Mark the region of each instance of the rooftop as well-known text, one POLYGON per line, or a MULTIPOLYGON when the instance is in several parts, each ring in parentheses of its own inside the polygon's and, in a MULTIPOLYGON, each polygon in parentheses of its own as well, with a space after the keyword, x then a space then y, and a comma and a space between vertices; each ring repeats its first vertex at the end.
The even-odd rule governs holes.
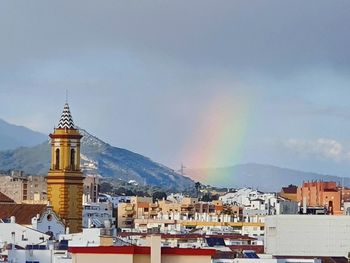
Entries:
POLYGON ((28 204, 4 203, 0 203, 0 219, 7 219, 11 217, 12 216, 14 216, 16 220, 16 223, 24 225, 28 225, 31 224, 31 219, 37 215, 38 214, 42 214, 48 206, 44 204, 28 204))
MULTIPOLYGON (((143 254, 145 255, 150 254, 151 250, 150 247, 132 246, 102 246, 98 247, 69 247, 68 252, 75 254, 79 253, 80 254, 143 254)), ((182 248, 171 248, 161 247, 161 254, 174 255, 185 255, 208 256, 212 256, 216 253, 216 249, 204 249, 182 248)))
POLYGON ((1 192, 0 193, 0 203, 15 203, 15 201, 6 195, 1 192))
MULTIPOLYGON (((225 239, 244 240, 248 241, 252 240, 256 240, 256 238, 253 238, 245 235, 237 234, 224 234, 222 235, 218 234, 214 235, 196 234, 161 234, 161 238, 164 239, 187 239, 208 238, 221 238, 225 239)), ((117 234, 122 237, 134 236, 138 236, 145 237, 150 234, 144 233, 140 233, 124 232, 117 234)))

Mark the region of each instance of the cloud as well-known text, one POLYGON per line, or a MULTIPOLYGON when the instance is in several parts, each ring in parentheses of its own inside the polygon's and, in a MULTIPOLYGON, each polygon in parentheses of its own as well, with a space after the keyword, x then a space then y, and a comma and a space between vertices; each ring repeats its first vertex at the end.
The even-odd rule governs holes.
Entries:
POLYGON ((333 139, 320 138, 316 140, 310 140, 290 139, 283 143, 283 146, 290 151, 291 151, 300 156, 305 157, 313 157, 325 159, 339 162, 340 161, 350 161, 350 149, 341 143, 333 139))
POLYGON ((87 53, 112 52, 118 50, 123 50, 143 56, 166 58, 201 67, 229 68, 261 71, 273 73, 282 69, 286 72, 310 65, 327 64, 337 67, 349 68, 350 55, 348 49, 350 38, 348 32, 350 3, 346 1, 328 1, 324 0, 308 1, 253 0, 221 1, 200 0, 182 1, 92 1, 81 0, 71 1, 37 1, 31 2, 11 0, 0 3, 1 58, 0 64, 4 69, 29 63, 33 60, 42 60, 60 57, 71 57, 87 53))

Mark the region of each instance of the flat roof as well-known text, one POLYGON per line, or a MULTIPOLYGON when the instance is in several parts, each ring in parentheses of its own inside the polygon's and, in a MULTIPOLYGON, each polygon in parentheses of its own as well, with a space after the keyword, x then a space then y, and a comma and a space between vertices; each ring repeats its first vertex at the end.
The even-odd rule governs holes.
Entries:
MULTIPOLYGON (((212 235, 202 234, 191 233, 187 234, 166 234, 162 233, 164 234, 158 234, 160 235, 162 239, 187 239, 208 238, 221 238, 226 239, 241 240, 245 240, 249 241, 252 240, 256 240, 256 238, 250 237, 246 235, 236 234, 216 234, 212 235)), ((117 236, 123 237, 136 236, 145 237, 151 234, 147 233, 143 233, 129 232, 122 232, 117 234, 119 235, 117 236)))
MULTIPOLYGON (((149 255, 151 250, 150 247, 136 246, 100 246, 98 247, 68 247, 68 251, 73 254, 140 254, 149 255)), ((185 255, 208 256, 212 256, 216 253, 216 249, 205 249, 183 248, 175 248, 161 247, 161 255, 185 255)))

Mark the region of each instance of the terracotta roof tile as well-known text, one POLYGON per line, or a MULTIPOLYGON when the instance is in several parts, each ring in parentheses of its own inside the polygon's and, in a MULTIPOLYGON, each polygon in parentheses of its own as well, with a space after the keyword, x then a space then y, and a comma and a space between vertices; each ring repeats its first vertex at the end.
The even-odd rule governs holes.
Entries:
POLYGON ((287 187, 283 187, 282 190, 285 194, 296 194, 297 192, 297 188, 299 187, 292 185, 291 185, 287 187))
POLYGON ((1 192, 0 193, 0 203, 15 203, 15 202, 14 200, 10 198, 6 195, 1 192))
POLYGON ((7 219, 11 217, 11 216, 15 216, 16 220, 16 223, 20 224, 27 225, 31 224, 31 219, 37 215, 38 214, 42 214, 48 206, 44 204, 11 204, 13 203, 6 204, 2 203, 1 205, 0 203, 0 219, 7 219))

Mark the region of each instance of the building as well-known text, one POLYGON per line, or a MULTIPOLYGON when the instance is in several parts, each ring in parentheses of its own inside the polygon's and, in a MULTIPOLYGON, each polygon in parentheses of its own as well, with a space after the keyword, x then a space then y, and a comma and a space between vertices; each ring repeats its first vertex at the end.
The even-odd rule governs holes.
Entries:
POLYGON ((83 186, 83 175, 80 169, 80 141, 82 137, 78 130, 75 126, 71 115, 68 103, 66 103, 57 128, 56 127, 51 135, 50 133, 51 143, 51 163, 47 178, 48 194, 48 199, 54 210, 62 219, 72 233, 80 232, 82 229, 82 208, 83 186))
POLYGON ((182 248, 173 248, 161 247, 161 240, 160 236, 148 236, 148 246, 109 246, 87 247, 70 247, 69 250, 72 256, 72 262, 81 263, 91 263, 99 262, 110 263, 114 262, 133 263, 188 263, 211 263, 211 258, 217 252, 213 249, 204 249, 182 248))
POLYGON ((46 245, 28 245, 23 249, 12 249, 12 248, 8 250, 7 262, 15 262, 36 263, 72 263, 72 260, 67 250, 62 250, 48 249, 46 245))
POLYGON ((51 207, 44 204, 18 204, 8 197, 0 192, 0 221, 7 223, 11 222, 19 224, 41 232, 49 235, 51 239, 58 239, 58 236, 65 233, 65 226, 51 207))
POLYGON ((100 175, 94 174, 87 174, 85 178, 84 177, 84 182, 83 186, 84 188, 84 196, 86 196, 86 198, 85 202, 91 202, 96 203, 98 200, 100 184, 100 175))
POLYGON ((322 207, 326 209, 327 213, 332 214, 342 214, 341 207, 341 198, 342 194, 341 192, 341 188, 337 186, 336 182, 312 181, 310 182, 304 182, 301 187, 298 188, 298 201, 306 204, 307 207, 322 207))
POLYGON ((280 196, 289 200, 293 201, 298 202, 298 194, 297 196, 298 191, 298 187, 296 185, 292 185, 292 184, 287 187, 283 187, 280 193, 280 196))
POLYGON ((287 256, 291 257, 300 256, 318 257, 322 256, 327 257, 347 257, 350 250, 350 216, 316 215, 278 215, 276 216, 270 216, 266 218, 265 227, 265 253, 277 256, 287 256))
MULTIPOLYGON (((160 234, 161 238, 161 243, 162 247, 194 248, 225 246, 231 249, 231 250, 239 248, 241 249, 255 249, 262 252, 264 248, 263 245, 258 245, 259 241, 255 238, 249 237, 245 235, 235 234, 230 233, 214 234, 195 233, 177 234, 168 234, 160 234)), ((131 243, 138 246, 145 246, 147 243, 147 238, 149 234, 144 233, 122 232, 118 233, 117 237, 126 242, 131 243)))
POLYGON ((106 225, 115 227, 116 223, 115 216, 114 218, 113 211, 113 204, 109 202, 104 202, 106 203, 84 203, 83 206, 83 228, 88 228, 92 227, 101 228, 106 226, 106 225))
POLYGON ((118 219, 117 223, 118 228, 132 228, 134 225, 134 219, 137 218, 143 218, 147 217, 153 213, 150 211, 150 207, 152 211, 152 199, 153 198, 147 197, 131 197, 130 202, 131 203, 120 203, 118 206, 118 219))
POLYGON ((13 222, 8 223, 0 223, 0 237, 1 235, 0 244, 0 252, 9 244, 23 248, 25 248, 27 245, 38 244, 42 243, 50 239, 50 236, 38 231, 16 223, 13 222))
POLYGON ((58 240, 59 236, 66 233, 65 232, 66 230, 64 225, 61 220, 57 215, 52 209, 52 207, 47 206, 41 213, 36 215, 37 216, 32 217, 31 224, 31 228, 44 233, 49 234, 51 240, 52 239, 58 240))
MULTIPOLYGON (((37 175, 27 175, 20 171, 11 171, 11 173, 5 174, 0 174, 0 191, 8 196, 12 199, 17 203, 43 204, 47 204, 47 179, 45 176, 37 175)), ((84 195, 87 197, 86 202, 97 202, 99 192, 100 176, 95 174, 88 173, 84 180, 84 195)))
POLYGON ((37 216, 43 214, 46 209, 47 209, 47 205, 39 204, 18 204, 8 197, 6 195, 0 194, 0 220, 3 222, 16 222, 19 224, 30 227, 32 223, 32 218, 37 216))
POLYGON ((99 203, 104 203, 108 202, 112 203, 113 207, 116 209, 120 203, 130 203, 132 197, 130 196, 112 196, 108 194, 103 193, 99 193, 98 200, 99 203))
POLYGON ((46 180, 44 176, 32 175, 26 175, 21 171, 11 171, 11 174, 4 174, 0 175, 0 191, 8 196, 12 199, 17 203, 21 203, 44 204, 47 202, 47 187, 46 180))
POLYGON ((153 203, 151 198, 145 197, 132 197, 130 203, 120 203, 118 206, 118 227, 123 231, 130 232, 130 231, 146 233, 165 233, 174 232, 183 233, 197 229, 201 229, 208 232, 229 231, 241 234, 247 234, 253 236, 263 236, 264 232, 264 225, 263 220, 251 220, 241 221, 241 208, 235 205, 224 205, 222 201, 204 202, 200 201, 196 198, 185 197, 178 201, 173 202, 166 200, 157 201, 153 203))

